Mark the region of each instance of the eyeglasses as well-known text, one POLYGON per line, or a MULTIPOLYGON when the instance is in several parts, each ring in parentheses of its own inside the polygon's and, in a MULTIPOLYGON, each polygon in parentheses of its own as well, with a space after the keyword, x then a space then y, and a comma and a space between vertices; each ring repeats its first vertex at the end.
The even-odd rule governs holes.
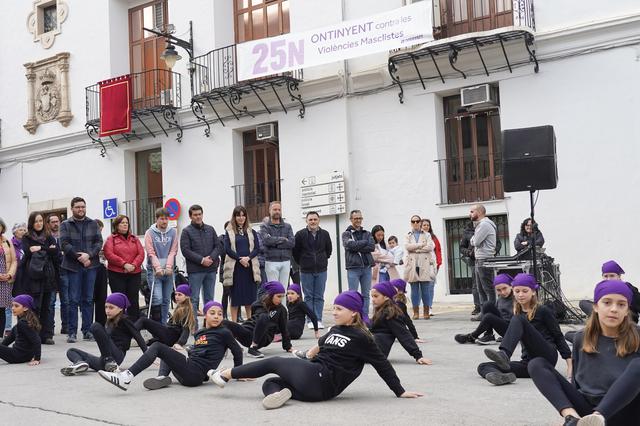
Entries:
POLYGON ((411 223, 416 224, 421 222, 421 220, 411 220, 411 223))

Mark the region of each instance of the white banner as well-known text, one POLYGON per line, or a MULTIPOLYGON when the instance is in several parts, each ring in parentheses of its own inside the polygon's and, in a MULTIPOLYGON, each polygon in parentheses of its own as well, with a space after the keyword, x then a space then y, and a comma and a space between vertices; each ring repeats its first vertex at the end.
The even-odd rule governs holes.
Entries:
POLYGON ((238 81, 246 80, 312 66, 319 65, 423 43, 433 40, 432 31, 432 2, 426 0, 376 15, 339 23, 314 30, 298 33, 294 33, 237 44, 238 81))

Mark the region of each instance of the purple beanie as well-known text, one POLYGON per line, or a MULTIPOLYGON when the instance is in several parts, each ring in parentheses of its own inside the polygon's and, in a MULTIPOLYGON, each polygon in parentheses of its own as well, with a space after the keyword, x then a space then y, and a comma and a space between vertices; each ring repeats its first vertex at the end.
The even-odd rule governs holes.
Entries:
POLYGON ((223 309, 222 303, 211 300, 204 305, 203 312, 206 316, 206 314, 213 306, 218 307, 221 309, 223 309))
POLYGON ((130 302, 125 294, 117 292, 110 294, 106 299, 106 303, 109 303, 118 307, 125 311, 130 307, 130 302))
POLYGON ((353 290, 348 290, 341 293, 335 298, 334 303, 336 305, 338 305, 350 310, 360 313, 364 321, 367 323, 369 320, 367 313, 364 310, 364 299, 362 295, 358 292, 353 290))
POLYGON ((35 309, 34 306, 35 305, 34 300, 30 295, 25 294, 21 294, 13 298, 13 302, 17 303, 28 309, 33 310, 35 309))
POLYGON ((376 284, 371 288, 374 289, 383 295, 391 299, 395 298, 394 297, 397 293, 396 288, 389 282, 381 282, 377 284, 376 284))
POLYGON ((289 290, 296 292, 298 295, 302 296, 302 290, 300 285, 296 283, 293 283, 289 285, 288 290, 289 290))
POLYGON ((518 273, 513 279, 511 283, 512 287, 521 286, 528 287, 534 290, 538 290, 539 286, 535 279, 533 275, 524 273, 518 273))
POLYGON ((602 266, 602 274, 609 273, 614 273, 620 275, 624 274, 625 272, 618 263, 613 260, 612 260, 605 262, 602 266))
POLYGON ((272 295, 277 294, 286 293, 286 291, 283 285, 283 284, 278 281, 269 281, 263 285, 264 290, 269 294, 272 295))
POLYGON ((493 283, 494 287, 501 284, 506 284, 511 286, 512 284, 513 278, 509 275, 505 273, 501 273, 503 274, 499 274, 494 278, 493 283))
POLYGON ((182 284, 178 286, 177 286, 175 290, 175 292, 178 292, 183 294, 188 297, 191 297, 192 293, 191 294, 191 289, 188 284, 182 284))
POLYGON ((407 292, 406 291, 406 287, 407 283, 402 279, 395 279, 389 282, 399 291, 403 293, 407 292))
POLYGON ((594 292, 594 303, 596 303, 603 297, 610 294, 618 294, 624 296, 627 300, 629 305, 631 304, 633 296, 633 292, 626 283, 620 280, 603 280, 596 285, 594 292))

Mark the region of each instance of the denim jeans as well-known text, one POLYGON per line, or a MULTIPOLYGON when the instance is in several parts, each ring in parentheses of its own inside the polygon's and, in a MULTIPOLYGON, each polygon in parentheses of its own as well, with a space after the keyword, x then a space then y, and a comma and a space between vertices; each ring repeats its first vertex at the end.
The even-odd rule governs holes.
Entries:
POLYGON ((418 308, 420 305, 421 300, 424 307, 430 307, 433 300, 434 286, 434 282, 423 281, 425 282, 411 282, 411 300, 413 308, 418 308))
POLYGON ((291 265, 290 261, 277 262, 265 261, 265 270, 267 277, 268 281, 278 281, 286 287, 289 281, 291 265))
POLYGON ((384 282, 389 282, 390 280, 390 274, 389 276, 388 272, 379 272, 378 279, 378 281, 379 283, 384 282))
POLYGON ((350 290, 360 291, 364 299, 364 306, 365 312, 369 313, 369 305, 371 285, 372 275, 372 267, 362 267, 360 268, 352 268, 347 270, 348 286, 350 290))
POLYGON ((487 302, 496 302, 496 294, 492 283, 493 281, 493 270, 483 266, 483 261, 476 259, 474 274, 475 279, 477 283, 477 286, 480 303, 482 305, 487 302))
POLYGON ((12 315, 13 317, 12 311, 10 307, 9 307, 5 309, 5 330, 3 331, 11 330, 12 326, 12 315))
POLYGON ((168 319, 171 294, 174 288, 174 277, 172 273, 171 275, 155 276, 150 267, 147 271, 147 278, 150 288, 153 288, 150 306, 161 306, 161 324, 166 325, 168 319))
MULTIPOLYGON (((58 293, 60 301, 59 306, 62 330, 67 331, 68 325, 68 300, 69 296, 68 292, 69 290, 68 277, 66 272, 62 272, 60 276, 58 293)), ((52 330, 55 328, 55 314, 56 296, 56 292, 52 292, 49 317, 49 323, 52 330)))
POLYGON ((85 333, 89 332, 93 317, 93 303, 94 287, 97 270, 97 268, 86 269, 82 267, 78 272, 67 271, 68 282, 69 286, 68 321, 68 331, 69 335, 76 335, 78 327, 78 307, 80 309, 82 320, 81 332, 85 333))
POLYGON ((197 272, 188 274, 188 280, 192 295, 191 300, 193 305, 195 318, 197 318, 197 311, 199 307, 200 295, 201 289, 203 294, 203 305, 214 299, 214 289, 216 278, 216 272, 197 272))
POLYGON ((312 273, 300 272, 301 279, 301 283, 304 295, 304 301, 310 309, 310 310, 314 312, 318 320, 321 321, 322 319, 324 300, 324 295, 327 277, 327 272, 312 273))

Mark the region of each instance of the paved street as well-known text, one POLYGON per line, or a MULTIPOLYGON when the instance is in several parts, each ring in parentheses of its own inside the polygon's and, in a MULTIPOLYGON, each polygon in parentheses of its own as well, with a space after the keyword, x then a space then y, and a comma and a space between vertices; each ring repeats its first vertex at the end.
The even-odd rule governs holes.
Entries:
MULTIPOLYGON (((416 321, 418 333, 429 341, 421 346, 425 355, 434 361, 433 366, 418 366, 396 342, 389 357, 406 389, 424 392, 426 396, 418 400, 396 399, 372 367, 367 366, 359 379, 335 400, 319 403, 290 402, 280 410, 266 411, 261 406, 261 379, 256 383, 231 383, 223 390, 209 383, 197 388, 188 388, 175 384, 169 388, 152 392, 141 387, 143 380, 156 374, 156 366, 139 375, 126 393, 102 380, 94 372, 77 377, 63 377, 58 370, 67 363, 64 351, 71 346, 60 336, 56 336, 56 346, 43 346, 43 362, 39 367, 0 364, 0 419, 10 419, 13 425, 86 425, 102 423, 124 425, 168 425, 187 421, 191 424, 222 422, 226 424, 352 424, 491 425, 556 425, 562 423, 551 407, 538 393, 530 380, 520 379, 513 385, 495 387, 480 379, 475 370, 477 364, 484 361, 483 348, 475 345, 459 345, 452 340, 456 332, 468 332, 475 325, 468 320, 469 306, 436 306, 436 317, 431 321, 416 321)), ((307 348, 313 344, 312 334, 306 330, 304 339, 295 343, 296 348, 307 348)), ((276 344, 264 349, 267 356, 286 356, 276 344)), ((141 352, 134 347, 127 355, 124 365, 129 366, 141 352)), ((97 352, 96 344, 81 342, 74 347, 97 352)), ((564 361, 559 367, 564 371, 564 361)), ((225 365, 232 365, 229 358, 225 365)))

